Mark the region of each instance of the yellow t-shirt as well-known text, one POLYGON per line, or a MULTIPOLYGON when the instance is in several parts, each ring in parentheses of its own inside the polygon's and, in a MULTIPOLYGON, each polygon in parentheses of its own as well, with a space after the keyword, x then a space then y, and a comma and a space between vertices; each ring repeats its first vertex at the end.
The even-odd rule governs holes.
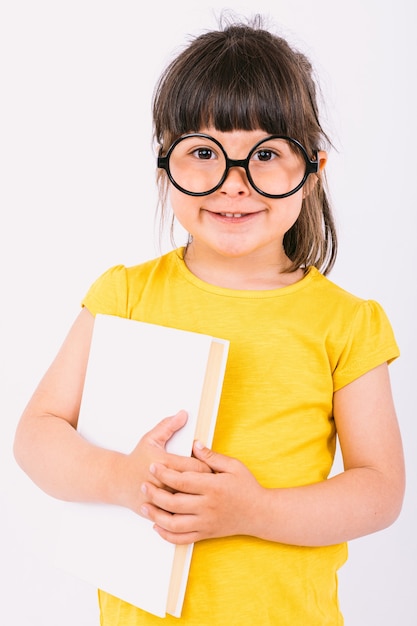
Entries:
MULTIPOLYGON (((390 325, 380 304, 350 295, 311 267, 300 282, 277 290, 243 291, 216 287, 200 280, 187 269, 180 249, 140 265, 128 268, 121 266, 112 267, 94 283, 82 303, 93 313, 110 314, 212 335, 230 340, 230 350, 212 449, 241 460, 265 487, 291 487, 326 480, 333 462, 336 436, 332 410, 334 392, 381 363, 392 360, 400 354, 390 325)), ((291 546, 243 536, 201 541, 195 544, 182 614, 181 618, 159 618, 138 609, 104 592, 99 592, 102 626, 174 625, 195 626, 337 626, 343 624, 337 597, 337 571, 347 558, 346 544, 315 548, 291 546)))

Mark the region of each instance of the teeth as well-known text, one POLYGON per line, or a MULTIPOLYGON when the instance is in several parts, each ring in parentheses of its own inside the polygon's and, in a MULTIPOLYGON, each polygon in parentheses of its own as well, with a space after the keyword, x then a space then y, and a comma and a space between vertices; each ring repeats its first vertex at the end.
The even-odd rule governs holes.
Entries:
POLYGON ((239 218, 244 216, 246 214, 240 213, 221 213, 221 215, 229 218, 233 218, 234 217, 239 218))

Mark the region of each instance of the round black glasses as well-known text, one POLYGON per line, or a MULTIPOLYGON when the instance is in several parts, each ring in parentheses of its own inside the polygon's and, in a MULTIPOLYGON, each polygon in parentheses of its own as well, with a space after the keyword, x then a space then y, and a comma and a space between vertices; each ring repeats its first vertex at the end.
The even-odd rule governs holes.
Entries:
POLYGON ((248 181, 255 190, 264 196, 272 198, 284 198, 296 193, 305 183, 309 175, 319 171, 319 161, 317 151, 314 152, 314 160, 310 159, 305 149, 300 142, 290 137, 278 135, 270 135, 255 144, 245 159, 230 159, 220 142, 209 135, 202 133, 193 133, 179 137, 169 148, 166 156, 158 155, 157 166, 165 170, 172 184, 183 193, 193 196, 204 196, 212 193, 221 187, 231 167, 241 167, 245 170, 248 181))

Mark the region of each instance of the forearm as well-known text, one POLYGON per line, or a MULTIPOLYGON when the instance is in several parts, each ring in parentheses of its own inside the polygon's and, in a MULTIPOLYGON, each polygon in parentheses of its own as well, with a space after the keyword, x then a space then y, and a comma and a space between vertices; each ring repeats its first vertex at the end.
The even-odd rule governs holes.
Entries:
POLYGON ((124 456, 116 452, 99 448, 86 441, 66 420, 50 415, 45 415, 28 419, 21 423, 17 429, 14 448, 14 454, 19 465, 40 488, 53 497, 67 501, 114 502, 118 499, 118 479, 120 472, 120 465, 125 462, 124 456))
POLYGON ((212 473, 204 475, 177 472, 156 463, 151 470, 157 479, 173 491, 159 489, 148 483, 142 487, 146 494, 145 515, 155 522, 155 528, 165 539, 174 543, 190 543, 204 539, 237 535, 248 535, 271 541, 293 545, 310 546, 323 546, 344 542, 385 528, 395 520, 400 511, 404 489, 404 475, 402 462, 394 462, 383 471, 369 466, 351 468, 328 480, 304 486, 289 488, 264 488, 240 461, 195 445, 194 455, 212 468, 212 473))
POLYGON ((95 446, 85 440, 69 422, 55 415, 38 413, 32 414, 28 411, 23 416, 16 433, 14 450, 16 459, 22 468, 40 488, 52 496, 63 500, 83 502, 100 502, 128 507, 138 514, 144 498, 140 488, 142 482, 147 480, 155 481, 148 468, 155 462, 162 462, 180 472, 193 471, 197 473, 210 473, 210 469, 205 464, 192 457, 174 455, 166 452, 166 444, 173 435, 184 426, 188 416, 185 411, 179 411, 176 415, 162 419, 152 430, 145 434, 130 452, 125 454, 95 446))
POLYGON ((404 460, 400 433, 392 397, 387 364, 384 363, 334 393, 334 415, 345 471, 323 482, 295 488, 271 490, 263 489, 259 499, 260 513, 255 519, 256 533, 263 538, 291 544, 316 546, 333 544, 349 540, 375 532, 388 526, 398 517, 404 496, 405 480, 404 460))
POLYGON ((284 489, 261 489, 258 500, 248 521, 248 533, 264 539, 295 545, 319 546, 335 544, 346 541, 378 531, 392 524, 400 512, 403 492, 398 480, 393 477, 388 478, 375 469, 369 468, 354 468, 325 481, 307 486, 284 489))

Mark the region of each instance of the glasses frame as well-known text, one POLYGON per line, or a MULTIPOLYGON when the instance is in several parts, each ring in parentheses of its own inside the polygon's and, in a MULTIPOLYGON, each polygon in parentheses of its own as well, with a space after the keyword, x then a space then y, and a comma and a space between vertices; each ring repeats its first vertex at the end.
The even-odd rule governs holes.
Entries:
POLYGON ((314 158, 310 159, 304 146, 297 140, 291 137, 283 135, 270 135, 257 142, 251 149, 245 159, 230 159, 221 143, 213 137, 204 133, 190 133, 181 136, 172 143, 168 150, 166 156, 161 156, 162 148, 160 150, 157 160, 157 167, 165 170, 171 183, 180 191, 191 196, 205 196, 213 193, 221 187, 225 181, 229 172, 232 167, 242 167, 245 171, 248 180, 253 189, 263 196, 276 199, 289 197, 301 189, 306 182, 309 175, 314 173, 318 173, 320 165, 317 150, 313 152, 314 158), (251 156, 262 143, 274 139, 283 139, 295 145, 300 151, 304 158, 306 167, 304 175, 300 183, 292 190, 283 194, 271 194, 263 191, 254 183, 249 170, 249 164, 251 156), (214 142, 219 148, 223 154, 226 163, 224 173, 219 182, 214 187, 207 191, 201 192, 194 192, 187 190, 178 184, 173 177, 170 170, 170 157, 173 151, 178 144, 189 137, 200 137, 214 142))

